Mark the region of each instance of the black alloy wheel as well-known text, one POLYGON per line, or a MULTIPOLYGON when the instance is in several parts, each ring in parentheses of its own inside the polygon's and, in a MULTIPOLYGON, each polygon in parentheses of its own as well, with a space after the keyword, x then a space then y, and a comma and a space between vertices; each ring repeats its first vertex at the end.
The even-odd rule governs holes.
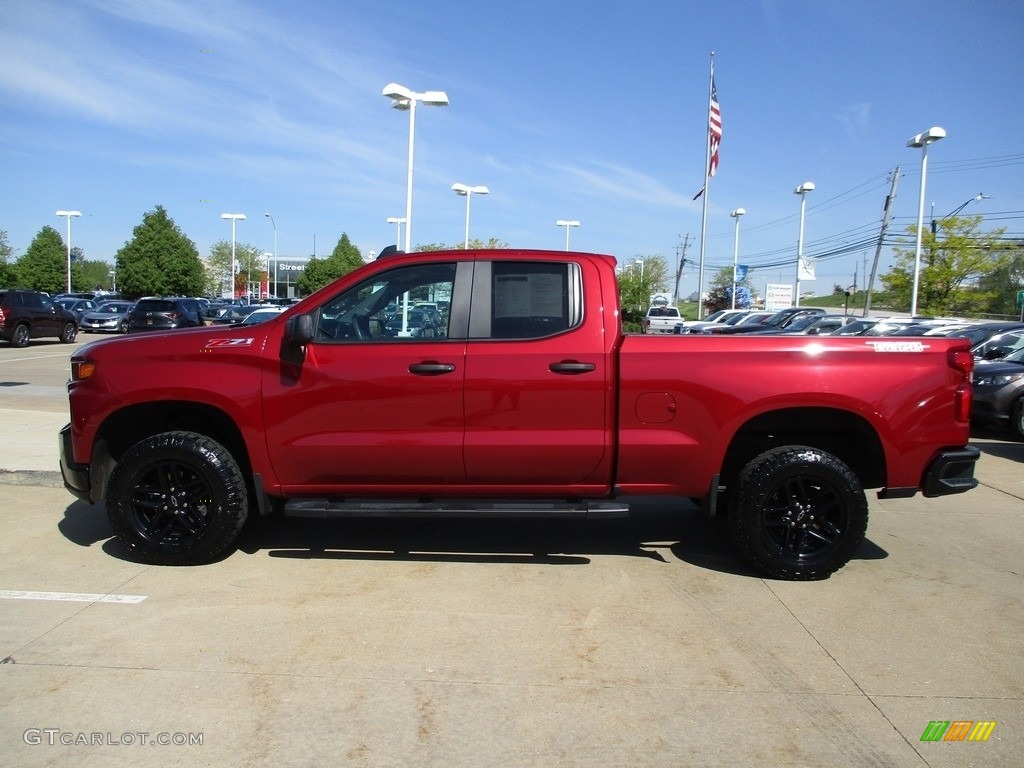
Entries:
POLYGON ((736 492, 729 494, 728 520, 733 541, 743 556, 775 578, 794 580, 824 579, 842 567, 852 558, 865 536, 868 519, 868 505, 859 480, 843 462, 829 453, 805 446, 787 446, 765 452, 750 462, 739 475, 736 492))
POLYGON ((108 515, 115 533, 133 556, 143 562, 167 565, 191 565, 209 562, 223 555, 230 549, 246 519, 248 505, 246 485, 236 460, 222 445, 203 435, 183 431, 158 434, 140 441, 125 453, 111 476, 107 499, 108 515))

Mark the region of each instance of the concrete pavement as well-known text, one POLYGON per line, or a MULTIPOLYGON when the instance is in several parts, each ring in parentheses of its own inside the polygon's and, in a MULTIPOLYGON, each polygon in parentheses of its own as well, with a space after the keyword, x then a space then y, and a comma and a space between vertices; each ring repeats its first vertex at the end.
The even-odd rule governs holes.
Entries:
POLYGON ((66 404, 48 392, 0 388, 0 521, 0 765, 98 765, 607 766, 1018 766, 1024 750, 1024 604, 1021 599, 1024 528, 1024 445, 981 436, 980 487, 965 496, 871 502, 868 540, 848 566, 826 582, 792 583, 764 580, 737 562, 714 524, 683 504, 643 499, 630 520, 589 523, 530 522, 266 521, 245 531, 238 551, 220 562, 197 568, 157 568, 131 562, 111 535, 104 509, 77 502, 59 486, 56 434, 67 419, 66 404), (985 742, 924 742, 921 735, 934 722, 996 722, 985 742))

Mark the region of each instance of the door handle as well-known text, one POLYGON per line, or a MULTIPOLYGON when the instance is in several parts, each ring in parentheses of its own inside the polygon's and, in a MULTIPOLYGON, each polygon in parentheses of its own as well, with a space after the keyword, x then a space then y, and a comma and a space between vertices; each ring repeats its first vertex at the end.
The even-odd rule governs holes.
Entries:
POLYGON ((573 375, 595 371, 596 365, 592 363, 585 363, 571 360, 567 360, 549 364, 549 370, 554 373, 573 375))
POLYGON ((447 374, 455 371, 455 364, 449 364, 441 363, 434 361, 426 361, 416 364, 411 364, 408 369, 412 373, 417 375, 432 376, 447 374))

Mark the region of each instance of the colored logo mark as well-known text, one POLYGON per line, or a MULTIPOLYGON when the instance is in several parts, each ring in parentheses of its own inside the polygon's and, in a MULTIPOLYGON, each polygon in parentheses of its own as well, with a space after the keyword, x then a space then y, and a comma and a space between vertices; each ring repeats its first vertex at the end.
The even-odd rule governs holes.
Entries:
POLYGON ((996 726, 997 721, 930 721, 919 740, 929 742, 945 741, 949 742, 958 741, 987 741, 996 726))

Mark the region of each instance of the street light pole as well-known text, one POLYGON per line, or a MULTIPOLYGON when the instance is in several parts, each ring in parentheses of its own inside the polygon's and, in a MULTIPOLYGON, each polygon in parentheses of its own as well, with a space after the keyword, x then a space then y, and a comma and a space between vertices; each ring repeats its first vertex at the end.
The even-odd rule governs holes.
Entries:
POLYGON ((915 253, 915 263, 910 314, 912 318, 917 315, 918 296, 920 280, 920 265, 925 198, 927 163, 927 149, 929 144, 946 137, 946 132, 943 128, 935 126, 926 131, 911 138, 907 143, 907 147, 922 149, 922 159, 919 198, 919 204, 915 253))
POLYGON ((466 197, 465 237, 464 238, 464 250, 468 250, 469 236, 470 212, 470 202, 473 194, 485 195, 490 193, 488 187, 480 185, 476 186, 470 186, 460 183, 454 183, 451 188, 457 195, 466 197))
MULTIPOLYGON (((272 215, 268 211, 264 216, 270 219, 273 227, 274 235, 274 248, 273 252, 274 264, 273 273, 274 295, 275 298, 279 298, 277 295, 277 266, 278 244, 276 223, 272 215)), ((268 287, 268 294, 270 292, 268 287)))
POLYGON ((385 222, 391 224, 396 224, 396 236, 395 247, 398 248, 402 242, 401 231, 402 224, 406 223, 407 219, 404 217, 388 217, 385 222))
POLYGON ((566 235, 566 241, 565 250, 569 252, 569 234, 571 228, 580 226, 580 222, 577 220, 567 220, 561 219, 556 221, 556 226, 565 227, 566 235))
POLYGON ((221 213, 221 219, 231 220, 232 231, 231 252, 232 259, 230 281, 231 297, 235 299, 235 290, 236 254, 235 248, 236 238, 236 223, 237 221, 246 219, 246 215, 239 213, 221 213))
POLYGON ((74 210, 58 210, 55 214, 59 217, 65 217, 67 221, 66 265, 66 291, 70 294, 72 289, 71 274, 71 217, 81 217, 81 212, 74 210))
POLYGON ((807 181, 797 187, 793 192, 801 196, 801 207, 799 229, 797 259, 795 281, 795 301, 794 306, 799 308, 800 302, 800 280, 801 270, 803 266, 803 252, 804 230, 806 197, 806 193, 815 189, 814 182, 807 181))
POLYGON ((732 309, 736 309, 737 276, 738 266, 739 237, 740 225, 740 218, 746 213, 744 208, 738 208, 729 213, 735 220, 734 258, 734 264, 732 286, 732 309))
POLYGON ((442 91, 428 91, 419 93, 392 82, 383 89, 382 94, 393 100, 393 108, 401 110, 409 110, 410 116, 407 173, 406 212, 405 252, 411 252, 411 235, 414 153, 415 119, 415 108, 418 101, 428 106, 449 106, 449 99, 446 93, 442 91))

